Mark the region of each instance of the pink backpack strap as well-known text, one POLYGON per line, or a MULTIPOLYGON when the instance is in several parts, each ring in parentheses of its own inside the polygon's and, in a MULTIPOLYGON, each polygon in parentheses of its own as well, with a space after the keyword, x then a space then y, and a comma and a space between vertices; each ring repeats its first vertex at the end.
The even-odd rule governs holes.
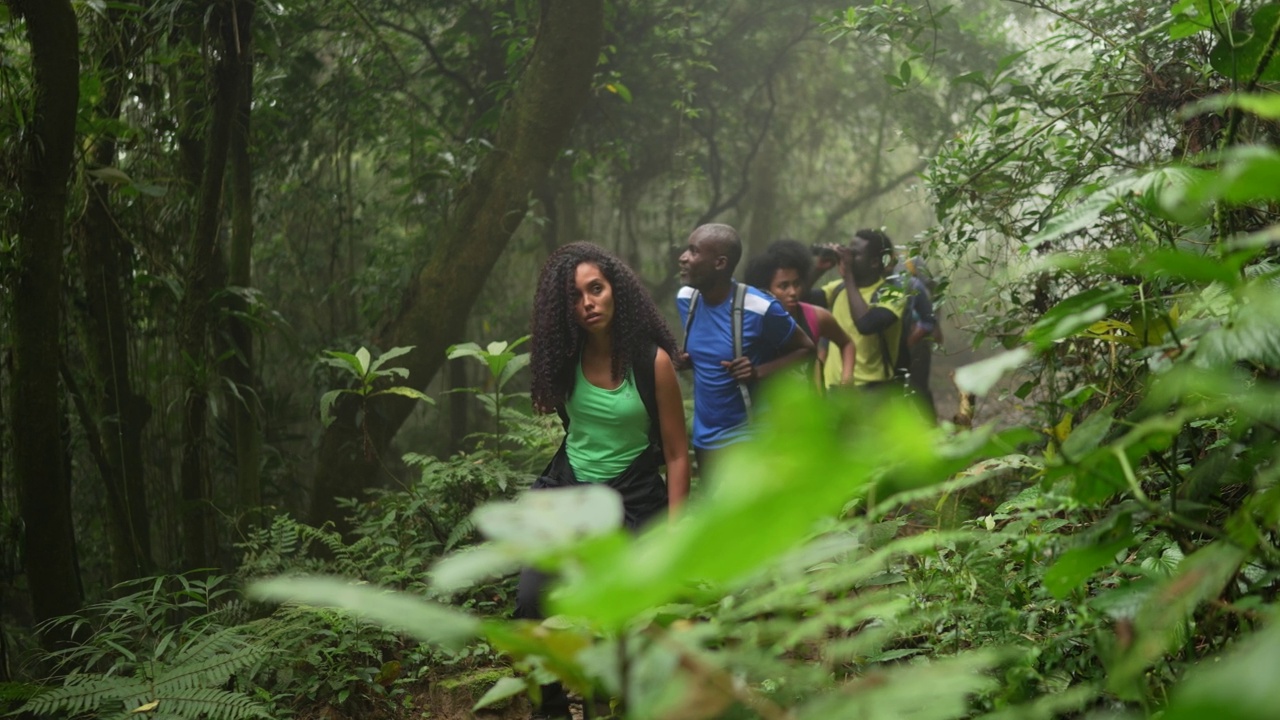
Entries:
POLYGON ((819 333, 817 317, 814 306, 810 304, 801 302, 800 305, 807 325, 810 330, 810 335, 815 341, 819 337, 819 333))

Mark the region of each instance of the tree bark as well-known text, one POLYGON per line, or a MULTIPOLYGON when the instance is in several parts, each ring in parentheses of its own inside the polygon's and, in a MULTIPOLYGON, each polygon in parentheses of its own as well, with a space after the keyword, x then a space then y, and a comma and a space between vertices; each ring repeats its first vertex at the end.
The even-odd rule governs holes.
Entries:
MULTIPOLYGON (((129 355, 131 329, 128 321, 123 281, 128 265, 123 256, 128 252, 110 205, 111 184, 90 178, 86 208, 74 230, 86 303, 81 335, 91 383, 82 400, 90 408, 86 431, 99 437, 102 451, 101 467, 108 500, 106 515, 113 581, 117 583, 151 573, 152 567, 150 524, 145 491, 142 434, 152 410, 146 398, 134 392, 129 355)), ((124 48, 114 38, 102 56, 103 97, 96 110, 100 117, 118 120, 124 91, 124 48)), ((109 129, 97 137, 87 153, 93 169, 113 167, 117 159, 117 139, 109 129)), ((118 25, 123 19, 123 11, 108 10, 108 22, 118 25)))
MULTIPOLYGON (((530 195, 553 165, 587 99, 603 37, 603 0, 544 0, 538 34, 529 65, 500 121, 493 148, 463 190, 451 221, 442 233, 431 256, 402 297, 399 310, 378 334, 379 347, 414 345, 417 350, 404 357, 412 385, 424 388, 445 360, 444 351, 458 337, 490 271, 528 211, 530 195)), ((312 520, 345 526, 335 500, 340 497, 358 497, 382 472, 378 456, 412 409, 412 401, 374 403, 362 427, 356 420, 355 403, 339 403, 336 418, 322 436, 312 509, 312 520), (375 452, 373 458, 364 452, 365 431, 375 452)))
POLYGON ((35 107, 25 144, 20 183, 21 194, 13 308, 14 332, 11 414, 13 464, 25 527, 26 569, 36 621, 72 613, 80 606, 81 588, 75 562, 69 479, 64 472, 67 453, 63 443, 59 371, 62 313, 61 298, 66 207, 74 145, 79 83, 77 22, 69 0, 9 0, 17 15, 24 16, 34 62, 35 107))
POLYGON ((233 6, 239 43, 235 57, 239 75, 237 100, 230 138, 230 164, 231 236, 228 284, 240 290, 228 297, 231 312, 227 313, 227 332, 232 351, 223 371, 238 390, 227 402, 231 409, 236 459, 237 528, 243 534, 253 523, 254 512, 262 505, 260 474, 262 439, 260 403, 256 388, 252 329, 247 319, 250 307, 242 292, 252 286, 253 209, 253 176, 252 172, 250 122, 254 67, 252 48, 252 21, 256 3, 252 0, 238 0, 233 6))
POLYGON ((213 289, 220 286, 218 271, 221 267, 218 235, 221 223, 223 184, 225 179, 232 122, 236 106, 239 69, 234 53, 236 45, 234 20, 224 5, 213 10, 221 41, 221 56, 215 65, 212 110, 205 142, 204 162, 196 210, 196 220, 191 239, 179 328, 179 342, 187 367, 180 480, 183 508, 183 543, 184 561, 189 569, 209 567, 212 562, 215 539, 207 433, 209 390, 214 369, 207 353, 213 289))

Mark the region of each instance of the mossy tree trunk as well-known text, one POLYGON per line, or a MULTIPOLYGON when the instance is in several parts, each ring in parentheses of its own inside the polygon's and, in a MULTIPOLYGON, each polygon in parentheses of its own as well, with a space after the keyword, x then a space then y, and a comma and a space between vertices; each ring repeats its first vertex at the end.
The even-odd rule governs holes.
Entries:
MULTIPOLYGON (((376 343, 381 347, 416 345, 404 362, 414 386, 424 388, 444 362, 446 347, 459 340, 467 317, 497 259, 528 212, 532 195, 559 155, 580 112, 587 101, 603 37, 603 0, 545 0, 532 56, 501 119, 491 151, 463 189, 449 225, 443 229, 430 258, 402 296, 398 310, 381 329, 376 343)), ((312 510, 313 521, 343 523, 335 500, 340 497, 357 497, 383 473, 379 456, 413 407, 411 401, 388 400, 371 407, 363 424, 358 423, 355 403, 339 404, 335 420, 322 435, 312 510), (373 455, 366 454, 366 432, 373 455)))
POLYGON ((253 513, 261 504, 260 466, 262 453, 262 427, 259 396, 256 387, 253 345, 254 337, 248 318, 251 308, 244 292, 253 285, 251 260, 254 236, 253 171, 251 156, 250 112, 253 89, 254 61, 252 49, 252 24, 255 2, 238 0, 233 6, 239 44, 237 48, 238 91, 230 138, 230 167, 231 241, 229 250, 227 283, 235 289, 228 297, 229 311, 226 315, 226 334, 231 346, 224 372, 236 389, 234 395, 226 400, 231 410, 236 464, 237 527, 242 533, 253 524, 253 513))
POLYGON ((237 104, 240 70, 236 51, 238 44, 234 15, 226 4, 213 8, 213 26, 218 33, 219 58, 213 69, 212 104, 204 144, 203 162, 195 208, 195 222, 189 247, 179 325, 179 345, 186 363, 180 483, 183 509, 183 546, 184 562, 188 568, 210 567, 213 563, 216 538, 213 512, 208 430, 209 397, 216 369, 208 351, 215 290, 221 287, 224 267, 220 255, 219 232, 221 227, 223 192, 233 121, 237 104))
POLYGON ((77 572, 62 421, 63 406, 59 380, 62 316, 61 297, 68 186, 75 143, 75 128, 79 91, 78 36, 77 21, 69 0, 8 0, 15 13, 24 18, 32 51, 35 94, 34 110, 26 138, 20 178, 21 208, 19 212, 13 311, 11 430, 13 441, 13 470, 18 483, 25 533, 26 569, 36 621, 74 612, 81 602, 81 587, 77 572))

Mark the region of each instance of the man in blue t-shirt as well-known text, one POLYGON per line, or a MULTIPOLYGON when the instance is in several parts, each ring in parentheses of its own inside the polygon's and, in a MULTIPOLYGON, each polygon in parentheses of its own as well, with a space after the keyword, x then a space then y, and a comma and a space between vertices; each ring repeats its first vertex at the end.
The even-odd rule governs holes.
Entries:
POLYGON ((759 380, 813 355, 813 345, 805 333, 796 331, 796 323, 772 296, 750 287, 743 298, 742 357, 733 357, 732 307, 736 283, 731 276, 742 255, 741 242, 735 229, 723 224, 706 224, 695 229, 679 259, 681 281, 685 283, 676 298, 682 324, 688 326, 684 367, 692 367, 694 380, 694 414, 692 443, 701 476, 706 477, 708 459, 713 452, 747 438, 748 413, 739 382, 751 393, 759 380), (691 324, 687 323, 690 301, 695 289, 700 293, 691 324))

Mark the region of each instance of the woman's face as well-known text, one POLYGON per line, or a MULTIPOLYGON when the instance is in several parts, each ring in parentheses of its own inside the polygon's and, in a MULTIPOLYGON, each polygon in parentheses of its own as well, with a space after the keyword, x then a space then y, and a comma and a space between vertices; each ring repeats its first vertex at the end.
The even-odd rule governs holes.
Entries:
POLYGON ((773 277, 768 290, 789 313, 798 307, 801 288, 800 279, 798 270, 793 269, 777 269, 773 277))
POLYGON ((575 288, 572 295, 574 306, 574 316, 577 322, 586 332, 594 334, 607 331, 611 324, 614 314, 612 286, 595 263, 583 262, 577 266, 575 276, 575 288))

